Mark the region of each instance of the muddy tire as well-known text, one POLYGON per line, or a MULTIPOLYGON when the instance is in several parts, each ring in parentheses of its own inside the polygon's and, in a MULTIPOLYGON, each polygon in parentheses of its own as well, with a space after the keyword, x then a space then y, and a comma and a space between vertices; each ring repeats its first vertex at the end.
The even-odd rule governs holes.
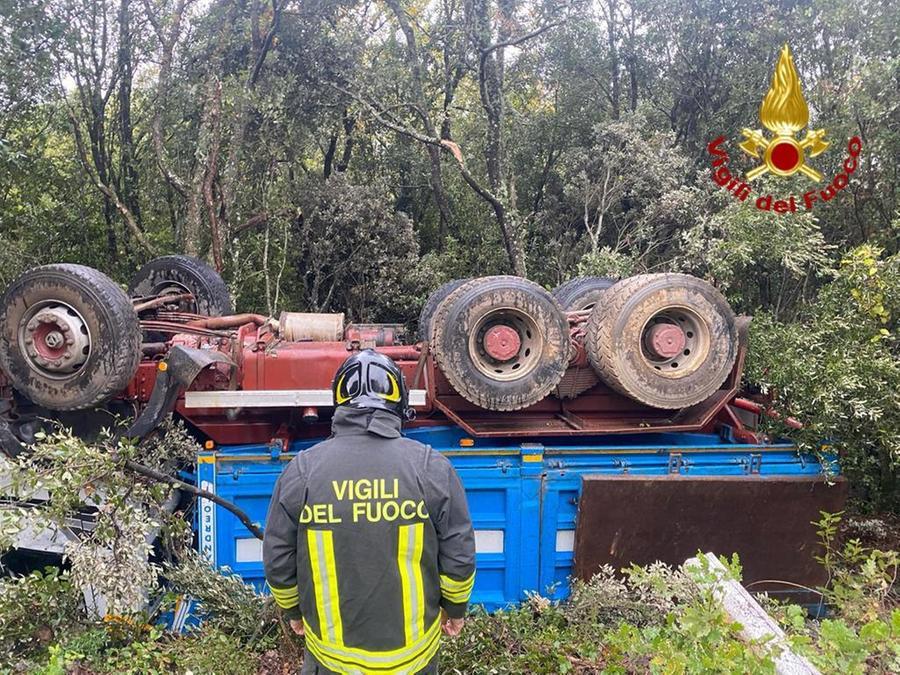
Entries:
POLYGON ((650 274, 632 277, 619 282, 604 292, 589 318, 585 342, 590 363, 602 381, 615 390, 637 401, 656 408, 678 409, 701 402, 718 390, 731 372, 738 350, 738 333, 735 316, 724 297, 709 284, 692 276, 680 274, 650 274))
POLYGON ((140 358, 141 331, 131 300, 117 284, 99 271, 80 265, 61 264, 38 267, 23 274, 11 284, 0 301, 0 365, 18 391, 36 404, 52 410, 76 410, 97 406, 125 388, 136 371, 140 358))
POLYGON ((188 292, 193 294, 194 300, 181 305, 181 310, 207 316, 224 316, 232 313, 232 301, 227 287, 221 276, 207 264, 193 257, 181 255, 171 255, 156 258, 144 265, 131 280, 129 287, 129 294, 132 298, 152 296, 168 293, 174 294, 188 292))
POLYGON ((433 319, 436 311, 441 302, 454 291, 461 286, 471 280, 467 278, 453 280, 443 284, 433 291, 428 297, 421 310, 418 322, 419 337, 422 342, 430 341, 433 319))
POLYGON ((603 292, 617 282, 613 278, 588 276, 586 277, 576 277, 567 281, 553 289, 552 293, 565 311, 578 311, 592 309, 603 292))
POLYGON ((510 411, 527 407, 543 399, 558 385, 568 366, 570 345, 567 319, 555 299, 540 286, 522 278, 510 276, 497 276, 472 280, 459 287, 439 305, 433 321, 431 344, 438 366, 459 394, 476 405, 489 410, 510 411))

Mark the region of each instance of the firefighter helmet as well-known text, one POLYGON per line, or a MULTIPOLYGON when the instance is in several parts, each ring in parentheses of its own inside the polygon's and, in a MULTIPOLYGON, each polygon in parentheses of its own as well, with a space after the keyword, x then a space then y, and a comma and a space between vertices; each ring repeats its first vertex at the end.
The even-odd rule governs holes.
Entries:
POLYGON ((332 384, 333 399, 335 407, 346 406, 357 408, 370 408, 386 410, 395 414, 403 420, 412 420, 415 412, 408 405, 408 391, 401 371, 392 359, 371 349, 366 349, 349 356, 339 368, 332 384))

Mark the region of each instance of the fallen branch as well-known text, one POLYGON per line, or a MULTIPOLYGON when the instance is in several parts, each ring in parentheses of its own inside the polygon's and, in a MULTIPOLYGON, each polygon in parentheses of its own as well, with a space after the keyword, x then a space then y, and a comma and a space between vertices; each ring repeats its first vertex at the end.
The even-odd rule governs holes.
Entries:
POLYGON ((263 539, 263 532, 249 517, 244 511, 232 503, 213 493, 190 484, 167 474, 151 468, 129 459, 124 459, 124 467, 133 472, 161 483, 167 484, 218 504, 230 512, 256 537, 261 540, 263 539))
POLYGON ((820 675, 820 671, 805 658, 793 652, 784 632, 777 623, 756 601, 753 597, 738 581, 733 578, 725 567, 713 553, 705 553, 685 561, 685 568, 703 569, 711 571, 714 578, 708 580, 704 578, 697 582, 700 587, 709 589, 731 619, 740 624, 740 636, 744 641, 762 643, 765 648, 770 648, 776 671, 779 675, 820 675))

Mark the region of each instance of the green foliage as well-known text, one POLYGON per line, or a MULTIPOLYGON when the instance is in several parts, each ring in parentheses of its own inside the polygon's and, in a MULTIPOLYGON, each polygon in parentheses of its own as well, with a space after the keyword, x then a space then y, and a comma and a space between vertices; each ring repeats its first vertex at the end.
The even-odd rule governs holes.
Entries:
POLYGON ((9 577, 0 579, 0 661, 0 665, 13 663, 18 659, 26 658, 38 652, 70 631, 76 630, 87 621, 80 592, 73 584, 69 573, 54 567, 49 567, 43 572, 36 572, 24 577, 9 577))
POLYGON ((868 508, 896 508, 898 475, 900 464, 900 406, 896 397, 900 387, 900 361, 896 347, 896 295, 892 291, 900 281, 900 266, 896 255, 878 260, 875 249, 864 247, 847 254, 833 281, 822 288, 816 299, 805 307, 798 322, 782 323, 769 314, 757 315, 752 326, 747 378, 776 395, 778 408, 804 422, 804 430, 789 433, 807 450, 817 451, 823 441, 841 454, 842 465, 868 508))
POLYGON ((773 665, 762 648, 742 642, 738 637, 739 626, 730 620, 715 599, 699 583, 708 571, 682 568, 674 570, 660 563, 647 567, 632 566, 622 578, 606 567, 588 582, 574 581, 571 599, 559 604, 535 595, 519 609, 471 618, 461 639, 446 644, 442 661, 465 673, 611 672, 669 672, 692 673, 717 672, 773 672, 773 665))
POLYGON ((168 583, 180 593, 189 596, 199 603, 198 613, 208 615, 207 623, 224 634, 248 637, 253 636, 254 640, 270 634, 278 626, 272 603, 263 596, 257 593, 238 576, 214 569, 193 550, 185 552, 177 564, 168 566, 164 573, 168 583))
POLYGON ((306 182, 299 197, 304 219, 298 232, 292 257, 297 280, 312 311, 346 311, 352 320, 365 321, 380 318, 384 320, 402 320, 412 312, 409 294, 419 290, 406 285, 408 270, 414 268, 418 258, 418 248, 411 221, 406 215, 393 210, 384 185, 355 185, 338 173, 325 181, 311 180, 306 182))
MULTIPOLYGON (((570 599, 557 603, 535 594, 519 607, 489 615, 477 610, 468 618, 462 635, 456 640, 443 639, 441 661, 443 670, 477 675, 549 673, 774 673, 769 644, 742 641, 739 625, 730 619, 714 596, 710 582, 726 578, 740 579, 738 559, 722 560, 727 570, 717 570, 701 555, 698 565, 673 569, 662 564, 632 567, 618 575, 606 567, 588 582, 574 582, 570 599)), ((224 674, 254 672, 296 672, 303 644, 276 622, 272 606, 233 576, 222 575, 193 553, 165 572, 172 590, 198 598, 208 614, 200 627, 181 636, 169 635, 139 616, 109 617, 100 623, 88 621, 66 576, 53 572, 2 583, 0 593, 4 609, 0 614, 0 639, 6 663, 23 671, 52 675, 67 673, 147 673, 190 672, 224 674)), ((769 610, 781 622, 795 650, 807 656, 824 672, 895 672, 900 663, 900 614, 889 578, 896 571, 897 553, 861 549, 858 542, 834 549, 841 516, 824 514, 820 526, 832 582, 825 590, 833 615, 817 622, 796 605, 770 605, 769 610)))
POLYGON ((894 586, 900 569, 900 552, 871 549, 863 546, 859 539, 848 538, 840 549, 836 545, 837 528, 843 517, 843 513, 833 514, 822 513, 822 518, 817 524, 823 552, 817 559, 825 568, 830 579, 822 591, 824 600, 835 609, 839 616, 857 629, 877 620, 888 621, 890 612, 900 599, 900 590, 894 586))
POLYGON ((828 244, 817 220, 811 213, 797 213, 787 217, 773 218, 771 214, 735 202, 725 205, 702 217, 696 226, 682 232, 679 264, 687 271, 710 279, 725 293, 736 310, 753 312, 757 307, 768 307, 777 318, 797 310, 796 301, 803 288, 830 267, 832 246, 828 244))
POLYGON ((4 475, 10 482, 4 491, 9 500, 0 511, 0 551, 13 547, 17 536, 27 528, 37 532, 64 526, 73 513, 85 508, 95 509, 96 517, 93 530, 66 545, 65 555, 72 569, 66 580, 80 591, 94 590, 105 598, 109 614, 130 614, 143 606, 146 592, 155 588, 159 569, 149 558, 156 533, 162 529, 174 552, 184 548, 189 533, 183 520, 171 517, 171 509, 166 508, 172 493, 169 486, 138 477, 123 468, 123 461, 136 458, 154 468, 163 470, 186 458, 194 445, 182 429, 169 424, 168 432, 137 448, 122 441, 115 443, 107 436, 89 444, 66 430, 40 435, 31 452, 4 462, 4 475))
POLYGON ((842 546, 838 544, 843 513, 824 513, 817 524, 823 552, 817 558, 829 574, 828 583, 821 590, 823 606, 827 605, 829 618, 818 621, 808 619, 804 610, 795 605, 771 606, 770 611, 785 628, 795 649, 807 657, 824 672, 896 672, 900 667, 900 610, 897 606, 900 595, 894 586, 900 565, 900 554, 896 551, 885 551, 863 547, 858 539, 847 539, 842 546))

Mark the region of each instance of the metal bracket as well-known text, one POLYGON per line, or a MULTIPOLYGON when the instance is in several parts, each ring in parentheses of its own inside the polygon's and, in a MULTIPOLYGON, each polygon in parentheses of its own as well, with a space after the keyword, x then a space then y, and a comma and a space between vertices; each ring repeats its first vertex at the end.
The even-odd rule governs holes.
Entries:
POLYGON ((668 474, 679 474, 684 463, 682 453, 678 452, 670 452, 668 462, 668 474))
POLYGON ((761 453, 753 453, 750 455, 749 470, 749 474, 759 474, 761 470, 762 458, 761 453))
POLYGON ((181 391, 188 388, 203 369, 216 363, 225 363, 231 368, 237 367, 226 355, 214 350, 202 350, 175 345, 170 350, 166 358, 159 363, 155 384, 149 400, 143 411, 125 432, 124 436, 131 438, 142 439, 155 429, 171 411, 181 391))

